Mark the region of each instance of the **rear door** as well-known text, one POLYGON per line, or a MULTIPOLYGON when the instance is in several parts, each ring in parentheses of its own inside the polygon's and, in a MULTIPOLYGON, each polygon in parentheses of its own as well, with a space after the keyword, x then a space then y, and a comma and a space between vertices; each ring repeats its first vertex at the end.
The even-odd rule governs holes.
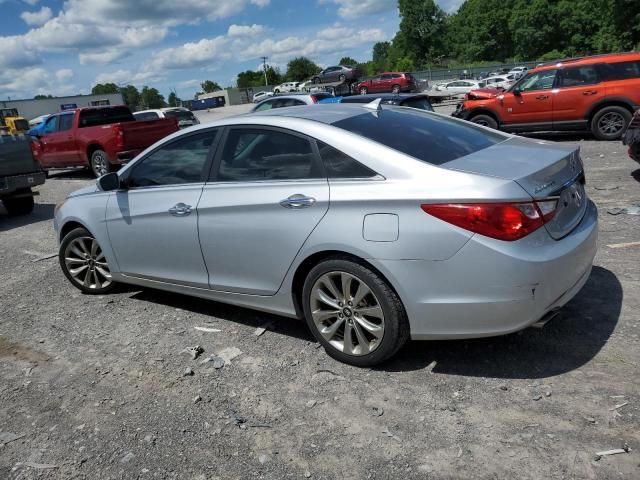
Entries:
POLYGON ((505 92, 500 101, 500 114, 502 121, 502 127, 507 130, 553 130, 553 97, 552 91, 558 70, 547 70, 530 74, 518 83, 519 95, 509 92, 505 92))
POLYGON ((211 181, 206 184, 198 207, 199 229, 202 251, 210 277, 210 287, 214 290, 261 295, 272 295, 276 293, 296 255, 308 237, 327 211, 329 200, 329 186, 321 164, 310 139, 288 130, 264 127, 238 126, 227 128, 226 138, 214 164, 211 181))
POLYGON ((106 220, 109 237, 121 272, 130 276, 171 283, 208 288, 208 274, 203 260, 198 237, 198 216, 196 210, 209 169, 218 129, 209 129, 182 136, 154 150, 138 161, 122 176, 130 187, 125 190, 119 190, 110 196, 107 206, 106 220))
POLYGON ((390 74, 384 74, 380 76, 380 80, 378 83, 378 92, 386 92, 391 91, 392 87, 391 82, 392 84, 392 75, 390 74))
POLYGON ((596 65, 584 65, 582 66, 569 67, 559 70, 556 85, 552 92, 553 100, 553 126, 555 130, 582 128, 586 127, 587 121, 585 117, 590 107, 606 96, 606 92, 599 75, 596 65))

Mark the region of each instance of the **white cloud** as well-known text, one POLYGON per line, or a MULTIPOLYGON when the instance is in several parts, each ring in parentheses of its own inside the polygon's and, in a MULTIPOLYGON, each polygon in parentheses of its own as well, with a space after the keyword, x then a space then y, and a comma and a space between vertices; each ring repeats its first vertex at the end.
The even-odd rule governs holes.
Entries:
POLYGON ((165 78, 161 75, 158 75, 152 72, 133 72, 129 70, 122 69, 108 73, 102 73, 97 76, 94 82, 94 85, 100 83, 114 83, 118 85, 125 84, 131 84, 140 85, 151 80, 159 80, 165 78))
POLYGON ((181 89, 184 89, 200 87, 201 82, 202 81, 194 79, 190 79, 192 80, 189 80, 178 82, 177 87, 181 89))
POLYGON ((40 0, 23 0, 24 2, 25 3, 31 6, 35 6, 39 1, 40 0))
POLYGON ((264 33, 267 30, 265 26, 261 25, 254 24, 250 26, 246 25, 241 25, 231 24, 228 29, 227 35, 231 37, 252 36, 264 33))
POLYGON ((397 0, 320 0, 320 4, 334 4, 339 6, 338 11, 338 15, 342 18, 354 18, 367 15, 389 11, 397 8, 397 0))
POLYGON ((30 12, 26 11, 21 13, 20 17, 21 17, 23 21, 29 25, 41 25, 45 23, 52 18, 52 10, 48 7, 44 6, 38 11, 34 12, 30 12))
POLYGON ((269 5, 270 4, 270 0, 251 0, 251 4, 258 6, 259 8, 263 8, 269 5))
POLYGON ((55 72, 55 76, 57 80, 61 83, 65 83, 72 79, 73 77, 73 71, 70 69, 60 69, 55 72))
POLYGON ((220 36, 210 39, 202 39, 197 42, 192 42, 186 43, 178 47, 165 49, 158 52, 153 56, 147 68, 157 71, 161 71, 166 69, 189 68, 200 66, 211 63, 230 58, 230 53, 226 47, 228 44, 228 39, 224 36, 220 36))
POLYGON ((77 92, 76 86, 68 82, 73 78, 69 76, 70 70, 66 69, 59 70, 53 74, 40 67, 29 67, 21 69, 6 69, 0 70, 0 85, 3 91, 3 95, 15 98, 31 98, 37 94, 51 94, 59 96, 72 94, 77 92))

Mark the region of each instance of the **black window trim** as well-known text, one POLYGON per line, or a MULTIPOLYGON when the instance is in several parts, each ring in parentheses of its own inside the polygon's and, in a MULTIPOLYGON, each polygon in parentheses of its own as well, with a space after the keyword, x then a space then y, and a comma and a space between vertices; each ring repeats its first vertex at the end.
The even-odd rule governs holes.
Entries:
POLYGON ((158 146, 134 163, 121 177, 121 184, 127 187, 128 190, 138 191, 146 189, 154 189, 172 187, 180 187, 188 185, 196 185, 205 183, 209 174, 214 157, 218 149, 224 127, 217 126, 204 129, 193 131, 177 137, 158 146), (216 130, 216 134, 209 148, 206 160, 200 178, 199 182, 190 182, 162 185, 155 185, 130 187, 129 182, 130 178, 138 167, 152 155, 158 151, 166 147, 179 141, 182 141, 190 137, 207 133, 216 130))
POLYGON ((222 134, 219 140, 219 147, 216 152, 215 157, 212 163, 206 184, 245 184, 250 185, 268 183, 293 183, 327 181, 327 175, 314 138, 296 131, 285 128, 258 124, 237 124, 224 126, 222 134), (233 129, 253 130, 258 129, 274 131, 299 137, 306 140, 310 144, 313 155, 313 160, 323 177, 303 179, 276 179, 256 180, 234 181, 220 181, 217 177, 222 159, 222 155, 229 133, 233 129))

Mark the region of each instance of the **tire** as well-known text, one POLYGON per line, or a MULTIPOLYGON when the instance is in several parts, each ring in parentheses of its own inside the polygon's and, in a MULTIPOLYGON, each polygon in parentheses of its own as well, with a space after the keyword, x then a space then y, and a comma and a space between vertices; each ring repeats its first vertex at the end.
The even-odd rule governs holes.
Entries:
POLYGON ((280 92, 279 88, 278 90, 277 88, 275 91, 274 89, 274 94, 279 94, 280 92))
POLYGON ((636 144, 635 144, 630 147, 630 155, 632 159, 639 163, 640 163, 640 143, 636 144))
POLYGON ((401 87, 398 85, 393 85, 392 89, 392 93, 395 94, 399 94, 401 90, 401 87))
POLYGON ((28 194, 30 195, 26 196, 17 198, 6 198, 2 200, 4 206, 10 216, 26 215, 32 212, 34 208, 34 200, 31 189, 23 190, 15 193, 28 194))
POLYGON ((340 82, 344 82, 346 79, 346 75, 342 74, 340 75, 339 76, 339 80, 340 82))
POLYGON ((365 95, 369 92, 368 91, 367 87, 361 87, 359 90, 359 94, 361 95, 365 95))
POLYGON ((306 323, 315 337, 329 355, 339 361, 359 367, 369 367, 379 364, 392 357, 408 340, 410 331, 405 309, 396 293, 382 277, 368 267, 347 257, 337 256, 328 259, 315 266, 306 277, 303 288, 302 301, 306 323), (357 299, 361 295, 359 305, 350 305, 346 302, 357 299), (345 283, 350 285, 348 296, 343 294, 345 283), (351 340, 344 341, 348 326, 351 340), (335 304, 335 310, 329 307, 335 304), (325 303, 321 298, 330 302, 325 303))
POLYGON ((593 116, 590 127, 593 134, 598 140, 616 140, 621 138, 630 122, 633 115, 628 110, 623 107, 617 106, 609 106, 601 109, 593 116))
POLYGON ((111 292, 115 287, 107 261, 97 241, 85 228, 76 228, 67 234, 62 241, 59 250, 59 262, 64 274, 73 285, 84 293, 97 295, 111 292))
POLYGON ((90 165, 93 175, 97 178, 110 172, 113 171, 113 167, 109 161, 106 153, 102 150, 95 150, 91 156, 90 165))
POLYGON ((315 84, 319 84, 321 83, 321 79, 318 77, 314 77, 313 79, 313 83, 315 84))
POLYGON ((488 115, 479 114, 475 116, 470 119, 471 122, 494 129, 498 129, 498 124, 494 118, 488 115))

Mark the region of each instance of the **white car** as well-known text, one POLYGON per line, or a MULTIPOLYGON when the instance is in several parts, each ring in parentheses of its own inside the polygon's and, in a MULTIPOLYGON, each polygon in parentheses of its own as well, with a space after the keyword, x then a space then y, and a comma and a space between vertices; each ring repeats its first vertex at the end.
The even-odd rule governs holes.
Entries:
POLYGON ((254 93, 252 99, 253 103, 258 103, 263 100, 269 97, 274 95, 274 93, 270 91, 262 91, 254 93))
POLYGON ((152 120, 162 118, 176 118, 180 129, 185 128, 201 123, 199 121, 191 111, 183 107, 167 107, 169 108, 153 109, 135 112, 133 114, 136 120, 152 120))
POLYGON ((50 115, 51 114, 46 114, 37 117, 28 121, 29 125, 32 128, 44 122, 50 115))
POLYGON ((487 88, 502 88, 506 89, 510 87, 514 83, 516 79, 513 74, 506 75, 489 77, 482 80, 487 88))
POLYGON ((468 93, 472 90, 481 88, 485 87, 484 80, 480 82, 476 81, 468 80, 458 80, 435 86, 435 90, 449 92, 453 94, 464 94, 468 93))
POLYGON ((518 79, 528 72, 528 68, 524 66, 517 66, 519 67, 515 67, 508 72, 508 76, 509 75, 513 74, 515 79, 518 79))
POLYGON ((300 82, 286 82, 274 87, 274 93, 276 94, 281 93, 294 92, 298 91, 299 83, 300 82))

